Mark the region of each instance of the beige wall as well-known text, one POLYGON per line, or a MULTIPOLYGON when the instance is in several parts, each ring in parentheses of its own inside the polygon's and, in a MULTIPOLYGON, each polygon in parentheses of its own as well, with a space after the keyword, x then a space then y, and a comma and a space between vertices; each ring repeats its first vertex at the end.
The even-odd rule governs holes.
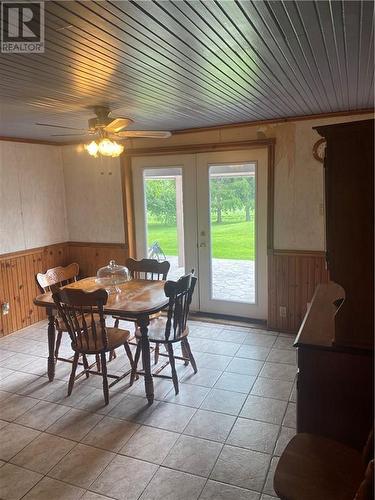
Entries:
POLYGON ((216 130, 179 134, 162 141, 143 140, 129 141, 129 149, 146 147, 184 145, 204 143, 215 143, 256 139, 259 133, 268 138, 276 138, 275 163, 275 197, 274 244, 276 249, 311 250, 324 250, 324 214, 322 210, 323 200, 323 166, 312 157, 312 148, 314 144, 320 137, 312 127, 324 124, 335 123, 372 118, 372 115, 353 115, 349 117, 338 117, 280 123, 267 125, 225 128, 216 130))
POLYGON ((60 147, 32 144, 0 141, 0 253, 7 253, 66 241, 68 236, 66 216, 63 170, 60 147))
POLYGON ((79 146, 63 146, 62 151, 64 169, 66 200, 69 234, 69 241, 112 243, 124 243, 124 230, 120 160, 111 158, 92 158, 79 146))

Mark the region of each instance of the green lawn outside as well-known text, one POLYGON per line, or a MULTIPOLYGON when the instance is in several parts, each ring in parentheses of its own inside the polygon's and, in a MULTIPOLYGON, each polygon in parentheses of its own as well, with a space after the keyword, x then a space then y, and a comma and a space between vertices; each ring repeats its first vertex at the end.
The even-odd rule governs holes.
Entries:
MULTIPOLYGON (((254 222, 239 221, 234 218, 229 218, 220 224, 212 223, 212 233, 213 257, 218 258, 226 259, 255 260, 255 239, 254 222)), ((166 255, 177 255, 177 229, 175 225, 168 226, 154 223, 148 225, 148 245, 157 240, 166 255)))

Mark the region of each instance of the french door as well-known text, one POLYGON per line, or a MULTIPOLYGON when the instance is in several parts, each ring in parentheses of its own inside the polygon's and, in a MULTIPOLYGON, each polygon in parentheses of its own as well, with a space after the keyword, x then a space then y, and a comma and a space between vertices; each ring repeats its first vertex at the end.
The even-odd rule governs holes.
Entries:
POLYGON ((151 256, 162 259, 166 258, 172 263, 168 279, 175 279, 193 269, 198 277, 198 284, 192 306, 193 309, 204 312, 261 319, 267 319, 267 257, 266 253, 267 189, 267 149, 248 149, 250 150, 191 154, 136 157, 132 158, 137 258, 151 256))

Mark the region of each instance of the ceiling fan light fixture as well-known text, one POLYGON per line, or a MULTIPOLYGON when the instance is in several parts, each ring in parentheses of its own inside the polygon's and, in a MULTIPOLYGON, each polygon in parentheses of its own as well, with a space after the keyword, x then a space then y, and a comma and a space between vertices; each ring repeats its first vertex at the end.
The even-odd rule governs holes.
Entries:
POLYGON ((98 152, 99 148, 97 143, 94 141, 91 142, 91 143, 84 145, 84 149, 92 156, 94 157, 98 157, 98 152))
POLYGON ((107 138, 103 138, 98 142, 94 141, 84 146, 86 151, 92 156, 97 158, 99 154, 103 156, 116 157, 120 156, 124 150, 124 146, 118 143, 107 138))

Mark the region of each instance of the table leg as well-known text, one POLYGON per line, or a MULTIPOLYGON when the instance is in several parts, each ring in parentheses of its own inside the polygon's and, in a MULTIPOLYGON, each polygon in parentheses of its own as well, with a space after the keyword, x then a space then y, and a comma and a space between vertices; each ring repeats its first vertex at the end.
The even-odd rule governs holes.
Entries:
POLYGON ((147 397, 149 404, 152 404, 154 400, 154 391, 153 378, 151 372, 151 365, 150 346, 148 336, 148 326, 150 322, 148 316, 146 317, 142 317, 138 319, 138 324, 140 328, 141 333, 142 355, 142 360, 144 373, 146 397, 147 397))
POLYGON ((52 308, 47 308, 48 320, 48 347, 49 351, 48 362, 48 366, 47 368, 49 381, 53 381, 55 373, 55 357, 54 353, 55 347, 55 319, 52 308))

